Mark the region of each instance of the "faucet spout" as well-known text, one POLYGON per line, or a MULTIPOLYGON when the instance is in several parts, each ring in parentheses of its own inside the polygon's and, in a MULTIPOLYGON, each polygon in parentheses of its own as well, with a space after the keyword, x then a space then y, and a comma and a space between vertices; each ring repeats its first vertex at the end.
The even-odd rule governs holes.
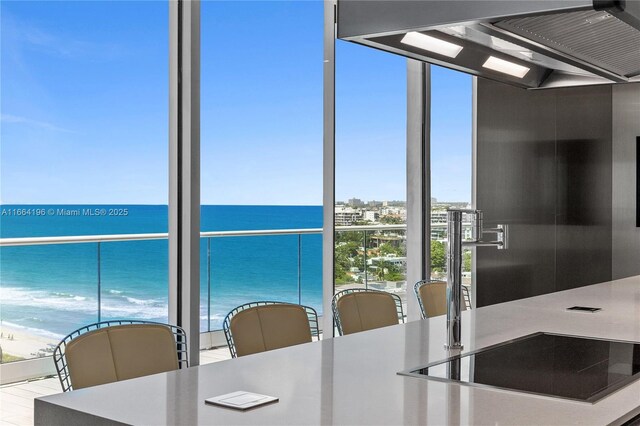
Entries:
POLYGON ((447 288, 446 293, 447 301, 447 342, 444 349, 461 351, 463 348, 461 336, 462 270, 462 246, 496 246, 500 249, 507 249, 507 225, 500 225, 496 228, 483 230, 483 213, 479 210, 455 209, 448 209, 447 214, 447 288), (462 222, 464 213, 473 215, 472 239, 463 241, 462 222), (494 233, 498 235, 496 241, 481 241, 484 233, 494 233))
MULTIPOLYGON (((449 350, 462 350, 463 346, 461 342, 461 305, 462 279, 462 223, 463 211, 450 209, 447 212, 447 287, 446 291, 447 303, 447 343, 444 347, 449 350)), ((477 233, 481 232, 476 230, 473 234, 477 233)))

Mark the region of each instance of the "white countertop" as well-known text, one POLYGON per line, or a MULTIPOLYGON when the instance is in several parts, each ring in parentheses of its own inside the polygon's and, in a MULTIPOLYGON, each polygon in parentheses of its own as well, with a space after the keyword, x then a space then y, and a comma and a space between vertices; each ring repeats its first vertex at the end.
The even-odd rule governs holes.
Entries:
MULTIPOLYGON (((187 369, 50 396, 36 400, 36 423, 40 408, 54 407, 97 416, 105 420, 133 424, 202 424, 350 424, 545 424, 592 424, 603 425, 615 422, 629 413, 640 414, 640 379, 594 404, 493 389, 481 388, 397 375, 397 372, 447 358, 445 347, 445 317, 438 318, 414 322, 187 369), (254 392, 279 397, 280 402, 249 411, 241 412, 205 404, 204 399, 239 390, 254 392)), ((640 342, 640 276, 486 307, 463 312, 463 335, 464 353, 539 331, 640 342), (565 309, 575 305, 602 307, 599 313, 570 312, 565 309)))

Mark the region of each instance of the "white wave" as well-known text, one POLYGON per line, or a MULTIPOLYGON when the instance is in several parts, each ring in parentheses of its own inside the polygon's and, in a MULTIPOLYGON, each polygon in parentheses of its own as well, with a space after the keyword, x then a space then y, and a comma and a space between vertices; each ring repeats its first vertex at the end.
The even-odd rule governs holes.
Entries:
MULTIPOLYGON (((32 290, 19 287, 0 287, 0 298, 4 306, 30 307, 48 309, 57 311, 97 314, 97 299, 58 292, 58 296, 52 297, 52 291, 32 290)), ((113 317, 150 319, 166 317, 168 313, 168 304, 167 300, 149 299, 140 299, 125 297, 103 299, 101 309, 104 317, 113 317)))
MULTIPOLYGON (((70 293, 58 292, 52 297, 52 291, 34 290, 19 287, 0 287, 0 298, 5 306, 29 307, 64 312, 73 312, 93 315, 97 313, 97 302, 96 298, 75 295, 70 293)), ((101 312, 104 319, 113 318, 129 318, 155 320, 168 317, 168 301, 164 299, 146 299, 123 296, 119 290, 108 290, 102 300, 101 312)), ((30 331, 39 330, 38 334, 49 337, 61 338, 62 336, 43 329, 30 329, 30 331)), ((214 324, 222 321, 227 313, 212 313, 211 320, 214 324)), ((32 318, 25 318, 25 320, 46 324, 46 319, 32 318)), ((207 321, 206 310, 201 312, 201 320, 207 321)), ((20 321, 24 318, 14 318, 10 321, 20 321)), ((9 326, 9 322, 3 321, 9 326)))
POLYGON ((46 308, 67 311, 73 311, 87 313, 95 312, 96 308, 96 303, 95 299, 83 296, 79 296, 68 293, 53 292, 41 290, 33 290, 17 287, 0 287, 0 298, 4 306, 12 306, 46 308), (79 302, 87 302, 85 303, 77 303, 79 302))
POLYGON ((67 298, 72 299, 76 301, 83 301, 87 299, 87 297, 75 295, 71 293, 57 292, 53 292, 50 294, 56 297, 67 298))
POLYGON ((51 295, 54 296, 59 297, 72 298, 76 297, 74 294, 62 292, 51 292, 51 295))
POLYGON ((152 305, 156 303, 156 301, 152 299, 142 300, 144 299, 138 299, 131 297, 125 297, 126 301, 132 304, 139 305, 152 305))
POLYGON ((0 299, 5 303, 12 301, 17 301, 15 302, 32 300, 32 296, 33 292, 19 287, 8 287, 0 286, 0 299))
POLYGON ((168 304, 158 304, 155 306, 145 306, 116 304, 104 303, 101 309, 104 318, 110 317, 146 319, 163 318, 168 315, 168 304))

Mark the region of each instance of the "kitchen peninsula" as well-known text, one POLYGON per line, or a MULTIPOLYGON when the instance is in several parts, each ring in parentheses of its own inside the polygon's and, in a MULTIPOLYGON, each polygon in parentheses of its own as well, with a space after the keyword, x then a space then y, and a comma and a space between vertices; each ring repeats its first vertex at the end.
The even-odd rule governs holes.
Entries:
MULTIPOLYGON (((490 389, 404 376, 396 373, 448 358, 444 346, 446 336, 445 319, 438 317, 197 367, 120 382, 37 399, 35 403, 35 424, 148 424, 159 425, 298 424, 538 424, 587 425, 622 424, 640 414, 640 380, 635 381, 594 404, 504 390, 490 389), (240 390, 279 397, 279 402, 244 412, 204 404, 205 399, 240 390)), ((615 340, 640 342, 640 276, 464 311, 463 316, 463 354, 540 331, 615 340), (567 311, 568 307, 578 305, 602 308, 596 313, 567 311)))

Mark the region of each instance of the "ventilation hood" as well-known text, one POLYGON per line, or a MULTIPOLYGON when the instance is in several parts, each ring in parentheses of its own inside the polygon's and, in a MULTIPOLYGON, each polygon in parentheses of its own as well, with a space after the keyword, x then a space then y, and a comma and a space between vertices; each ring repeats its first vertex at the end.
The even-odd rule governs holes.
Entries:
POLYGON ((339 38, 404 56, 524 88, 531 89, 636 82, 640 82, 640 0, 613 1, 601 0, 434 0, 338 0, 337 19, 337 34, 339 38))

